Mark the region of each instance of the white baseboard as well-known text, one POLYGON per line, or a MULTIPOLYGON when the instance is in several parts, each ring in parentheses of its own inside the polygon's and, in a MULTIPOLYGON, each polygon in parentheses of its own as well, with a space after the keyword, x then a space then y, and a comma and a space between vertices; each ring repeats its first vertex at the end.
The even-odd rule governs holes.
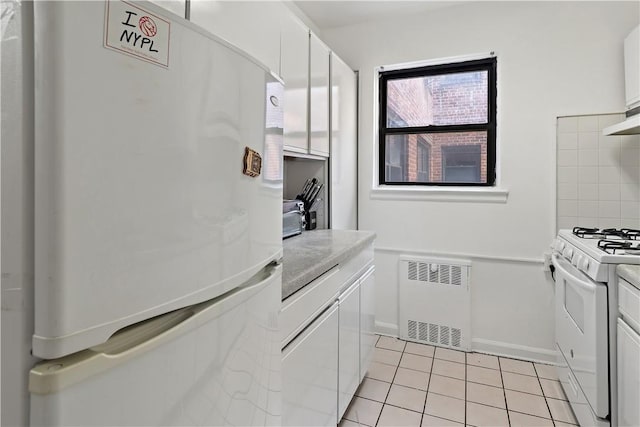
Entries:
POLYGON ((472 341, 472 351, 487 353, 496 355, 549 364, 556 364, 557 360, 557 352, 549 349, 532 347, 482 339, 475 337, 472 341))
POLYGON ((384 322, 375 321, 375 330, 377 334, 392 336, 397 338, 399 335, 399 329, 397 324, 386 323, 384 322))

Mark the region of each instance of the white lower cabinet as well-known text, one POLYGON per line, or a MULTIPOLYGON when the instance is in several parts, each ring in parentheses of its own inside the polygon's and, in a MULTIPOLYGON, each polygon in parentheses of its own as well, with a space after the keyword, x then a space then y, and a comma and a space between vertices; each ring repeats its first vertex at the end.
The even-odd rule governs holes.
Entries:
POLYGON ((338 398, 338 417, 336 421, 337 423, 342 417, 358 387, 360 380, 359 372, 360 366, 360 281, 356 281, 346 290, 339 296, 339 322, 338 339, 339 343, 338 398))
POLYGON ((359 379, 360 381, 364 378, 365 374, 373 359, 374 348, 376 343, 375 324, 375 267, 371 266, 364 275, 360 278, 360 375, 359 379))
POLYGON ((374 325, 375 310, 373 247, 369 246, 344 264, 340 264, 313 281, 297 293, 285 300, 280 318, 283 332, 283 385, 283 407, 282 420, 284 426, 313 426, 336 425, 344 414, 372 360, 375 342, 374 325))
POLYGON ((335 426, 337 418, 336 398, 338 385, 338 343, 336 336, 339 321, 338 317, 338 303, 334 304, 283 349, 283 407, 282 422, 284 426, 335 426))
POLYGON ((618 422, 619 426, 640 426, 640 407, 638 403, 640 402, 640 335, 627 324, 623 320, 619 319, 617 329, 618 344, 617 353, 618 363, 617 367, 618 371, 618 422))

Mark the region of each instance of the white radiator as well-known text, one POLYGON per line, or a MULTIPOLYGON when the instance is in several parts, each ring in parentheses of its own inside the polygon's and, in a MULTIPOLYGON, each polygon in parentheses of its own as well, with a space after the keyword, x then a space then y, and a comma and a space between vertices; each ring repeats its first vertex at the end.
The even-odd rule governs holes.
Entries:
POLYGON ((439 258, 421 258, 402 255, 399 259, 399 320, 400 338, 411 341, 469 351, 471 346, 470 307, 470 283, 471 261, 439 258))

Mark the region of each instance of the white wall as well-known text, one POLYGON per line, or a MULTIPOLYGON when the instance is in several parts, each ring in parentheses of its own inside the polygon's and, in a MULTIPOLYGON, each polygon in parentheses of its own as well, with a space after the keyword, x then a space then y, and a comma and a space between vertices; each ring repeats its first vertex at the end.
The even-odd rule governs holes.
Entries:
POLYGON ((380 330, 392 333, 397 326, 397 253, 428 252, 445 255, 461 253, 472 259, 472 323, 474 348, 539 359, 550 359, 554 346, 553 311, 553 285, 542 270, 542 259, 555 233, 555 162, 556 118, 560 116, 624 111, 622 40, 637 23, 640 15, 637 2, 608 2, 468 2, 425 14, 323 30, 324 41, 360 73, 360 122, 359 161, 360 179, 359 220, 361 229, 375 230, 378 234, 377 250, 377 319, 380 330), (375 126, 374 105, 375 66, 481 53, 495 51, 498 59, 498 185, 509 191, 507 203, 378 200, 370 198, 374 173, 375 126), (523 230, 527 232, 527 238, 518 237, 523 230))

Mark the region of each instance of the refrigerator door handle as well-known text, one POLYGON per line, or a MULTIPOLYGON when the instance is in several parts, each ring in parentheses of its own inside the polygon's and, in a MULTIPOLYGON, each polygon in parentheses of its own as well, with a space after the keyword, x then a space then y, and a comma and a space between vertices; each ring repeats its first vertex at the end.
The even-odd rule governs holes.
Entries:
POLYGON ((107 342, 61 358, 46 361, 36 365, 29 373, 29 389, 31 393, 40 394, 55 393, 74 384, 81 382, 90 377, 113 368, 135 357, 152 350, 185 334, 227 312, 261 290, 274 280, 281 277, 283 265, 271 263, 242 285, 214 299, 174 311, 125 328, 114 334, 107 342))

